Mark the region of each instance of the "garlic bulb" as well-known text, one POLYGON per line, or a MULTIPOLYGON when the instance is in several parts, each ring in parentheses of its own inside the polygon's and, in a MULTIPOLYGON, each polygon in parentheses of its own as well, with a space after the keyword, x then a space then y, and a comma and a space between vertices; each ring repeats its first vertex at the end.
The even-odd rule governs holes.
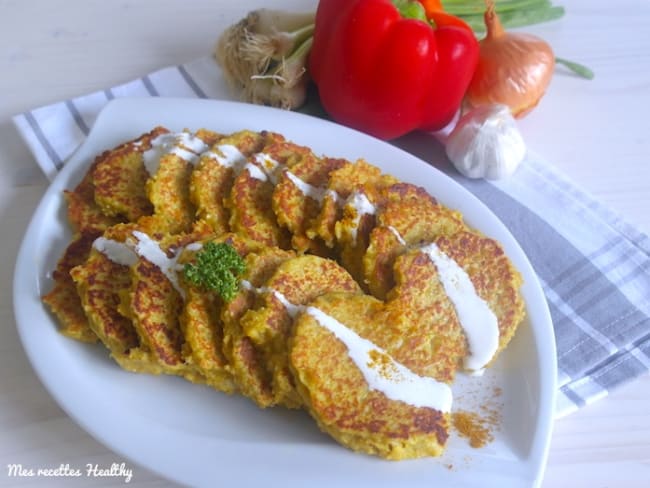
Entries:
POLYGON ((524 140, 508 107, 504 105, 487 105, 474 108, 462 117, 447 139, 446 144, 446 151, 447 155, 456 168, 464 175, 471 178, 484 178, 494 180, 510 176, 524 159, 526 152, 524 140))

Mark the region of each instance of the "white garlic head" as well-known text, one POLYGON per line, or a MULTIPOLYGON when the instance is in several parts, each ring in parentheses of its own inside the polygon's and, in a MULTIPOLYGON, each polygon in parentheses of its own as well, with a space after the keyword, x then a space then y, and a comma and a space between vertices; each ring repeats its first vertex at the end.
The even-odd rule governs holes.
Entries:
POLYGON ((504 105, 487 105, 474 108, 463 116, 449 136, 446 142, 446 152, 448 157, 461 174, 471 178, 484 178, 492 180, 502 179, 511 175, 525 158, 526 150, 525 144, 516 122, 508 107, 504 105))

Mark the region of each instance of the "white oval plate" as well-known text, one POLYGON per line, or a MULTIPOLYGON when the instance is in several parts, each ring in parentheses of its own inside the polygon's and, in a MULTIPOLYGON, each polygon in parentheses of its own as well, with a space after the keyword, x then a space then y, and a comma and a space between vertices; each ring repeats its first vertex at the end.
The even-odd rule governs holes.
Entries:
POLYGON ((18 256, 14 282, 14 305, 18 329, 29 359, 46 388, 66 412, 99 441, 120 454, 168 478, 191 486, 220 486, 282 483, 285 488, 308 486, 528 486, 540 483, 549 446, 556 389, 555 343, 547 304, 534 272, 522 249, 498 218, 476 198, 438 170, 398 148, 355 131, 317 118, 253 105, 220 101, 149 98, 114 100, 102 111, 85 143, 74 154, 46 192, 31 221, 18 256), (56 323, 39 298, 52 287, 51 272, 70 239, 62 191, 76 186, 95 155, 158 125, 174 130, 207 128, 224 133, 245 129, 278 131, 296 143, 311 147, 317 154, 354 159, 362 157, 404 181, 420 184, 443 203, 464 213, 467 222, 500 242, 525 279, 523 290, 528 314, 511 344, 484 378, 461 377, 455 389, 455 408, 468 407, 468 397, 498 407, 502 417, 493 442, 480 449, 469 448, 467 441, 452 435, 444 457, 392 463, 346 450, 323 434, 305 413, 278 408, 262 411, 241 396, 228 396, 178 378, 131 374, 120 369, 109 357, 105 348, 76 342, 58 334, 56 323))

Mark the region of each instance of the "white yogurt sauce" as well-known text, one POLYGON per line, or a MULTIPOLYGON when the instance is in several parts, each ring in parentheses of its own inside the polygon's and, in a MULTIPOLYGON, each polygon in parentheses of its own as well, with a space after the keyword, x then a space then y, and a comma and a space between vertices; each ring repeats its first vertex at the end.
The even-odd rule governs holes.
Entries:
POLYGON ((185 148, 197 155, 203 152, 208 149, 208 145, 201 139, 195 135, 187 132, 181 132, 176 134, 176 138, 177 142, 185 148))
POLYGON ((173 154, 186 161, 194 165, 199 158, 197 154, 191 151, 179 146, 174 146, 166 153, 173 154))
POLYGON ((422 252, 426 254, 436 267, 442 284, 456 311, 459 321, 465 332, 469 346, 469 355, 465 358, 464 365, 466 369, 477 372, 483 369, 497 351, 499 340, 498 320, 485 300, 478 295, 468 274, 452 259, 441 251, 434 242, 421 247, 422 252))
POLYGON ((268 179, 267 174, 258 166, 254 164, 249 162, 249 163, 245 164, 244 169, 248 170, 249 174, 252 178, 257 179, 261 181, 267 181, 268 179))
POLYGON ((276 299, 284 306, 288 314, 294 319, 298 314, 304 310, 304 306, 300 305, 296 305, 292 303, 287 299, 285 295, 275 290, 271 290, 276 299))
POLYGON ((327 191, 325 188, 319 187, 314 186, 306 182, 300 178, 290 171, 286 171, 285 175, 286 174, 289 179, 304 195, 322 203, 327 191))
POLYGON ((260 166, 265 175, 267 179, 271 181, 274 185, 277 184, 277 174, 279 169, 282 165, 277 161, 269 155, 264 153, 257 153, 254 157, 255 162, 260 166))
POLYGON ((265 287, 256 287, 252 285, 253 284, 246 280, 241 280, 240 284, 243 288, 247 290, 252 291, 258 294, 271 293, 286 309, 288 314, 294 319, 300 312, 304 310, 303 306, 294 304, 287 299, 285 295, 278 291, 271 288, 265 287))
POLYGON ((376 212, 376 208, 363 192, 355 191, 347 198, 346 205, 352 206, 355 212, 353 223, 352 233, 353 243, 356 243, 358 232, 358 228, 363 215, 374 215, 376 212))
MULTIPOLYGON (((217 160, 218 163, 226 167, 233 167, 236 173, 242 170, 248 170, 250 176, 261 181, 269 181, 275 185, 278 183, 278 177, 280 169, 284 166, 269 155, 264 153, 258 153, 253 156, 254 162, 246 162, 247 158, 234 145, 220 145, 215 149, 211 149, 201 154, 201 156, 207 156, 217 160)), ((286 171, 286 174, 289 179, 304 195, 322 203, 326 196, 330 196, 338 206, 341 204, 341 197, 333 190, 312 185, 306 182, 290 171, 286 171)))
POLYGON ((403 365, 395 360, 384 350, 370 341, 360 336, 346 326, 316 307, 297 305, 292 303, 280 292, 267 287, 256 287, 246 280, 241 280, 241 287, 259 294, 266 293, 272 293, 285 308, 290 316, 294 319, 299 313, 304 312, 311 316, 323 327, 327 329, 346 345, 350 357, 363 375, 370 389, 379 391, 392 400, 401 401, 418 408, 426 407, 446 412, 451 411, 452 393, 450 388, 447 384, 439 382, 432 378, 419 376, 403 365))
POLYGON ((177 262, 184 249, 192 251, 197 251, 202 248, 202 244, 198 242, 189 244, 176 250, 174 254, 171 258, 160 248, 159 243, 143 232, 137 231, 133 231, 133 235, 137 240, 137 242, 127 241, 126 243, 100 237, 93 242, 93 247, 104 254, 107 258, 116 263, 127 266, 132 266, 136 264, 138 256, 142 257, 159 268, 173 286, 184 299, 186 293, 180 285, 177 272, 184 267, 177 262))
POLYGON ((313 317, 319 324, 327 329, 346 345, 350 357, 363 375, 370 389, 380 391, 390 399, 403 402, 418 408, 423 407, 432 408, 446 413, 451 411, 452 401, 452 392, 450 386, 431 378, 417 375, 405 366, 393 359, 387 352, 370 341, 360 336, 328 314, 315 307, 310 306, 305 309, 306 313, 313 317))
POLYGON ((159 135, 151 141, 151 148, 143 153, 143 159, 145 167, 149 174, 152 175, 156 173, 158 169, 161 157, 167 154, 174 154, 183 159, 193 164, 199 159, 199 155, 208 148, 204 141, 192 134, 184 132, 178 133, 167 133, 159 135))
POLYGON ((134 250, 137 254, 158 267, 167 278, 174 288, 184 297, 185 293, 179 283, 177 272, 178 268, 178 259, 183 248, 178 248, 171 258, 161 249, 158 242, 152 239, 145 233, 138 231, 134 231, 133 234, 138 240, 134 250))
MULTIPOLYGON (((201 250, 203 246, 204 245, 200 242, 195 242, 187 245, 182 249, 187 250, 193 252, 197 252, 201 250)), ((179 266, 183 267, 180 265, 179 265, 179 266)))
POLYGON ((246 161, 246 156, 240 152, 236 146, 228 144, 222 144, 213 149, 206 151, 201 154, 201 157, 207 156, 217 161, 219 165, 229 168, 234 168, 236 169, 244 165, 246 161))
POLYGON ((330 197, 334 202, 337 206, 341 206, 345 203, 343 199, 336 191, 331 189, 327 189, 325 192, 325 197, 330 197))
POLYGON ((98 237, 93 243, 93 247, 98 251, 105 255, 112 262, 125 266, 133 266, 137 261, 137 255, 131 245, 103 237, 98 237))
POLYGON ((388 226, 389 231, 395 236, 400 244, 407 247, 407 243, 396 228, 392 226, 388 226))

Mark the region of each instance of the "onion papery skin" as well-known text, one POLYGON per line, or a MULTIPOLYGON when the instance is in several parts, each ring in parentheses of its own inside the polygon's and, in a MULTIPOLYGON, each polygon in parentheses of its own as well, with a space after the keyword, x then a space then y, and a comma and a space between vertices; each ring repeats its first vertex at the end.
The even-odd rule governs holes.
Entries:
POLYGON ((466 95, 466 100, 469 105, 475 107, 483 105, 503 104, 509 106, 514 117, 522 117, 535 107, 545 92, 551 80, 555 64, 555 57, 549 45, 538 37, 523 33, 507 34, 494 38, 486 38, 480 42, 480 50, 479 61, 466 95))

